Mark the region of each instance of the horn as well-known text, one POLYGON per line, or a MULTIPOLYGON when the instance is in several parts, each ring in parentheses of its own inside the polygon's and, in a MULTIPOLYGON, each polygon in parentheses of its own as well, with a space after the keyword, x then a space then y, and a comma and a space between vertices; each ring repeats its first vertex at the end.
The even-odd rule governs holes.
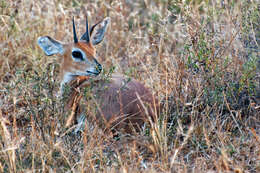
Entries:
POLYGON ((72 21, 73 23, 73 33, 74 39, 74 43, 78 43, 78 41, 75 27, 74 18, 74 16, 72 21))
POLYGON ((82 35, 83 36, 79 39, 84 40, 87 42, 89 42, 90 41, 89 34, 88 19, 87 14, 86 16, 86 32, 82 35))

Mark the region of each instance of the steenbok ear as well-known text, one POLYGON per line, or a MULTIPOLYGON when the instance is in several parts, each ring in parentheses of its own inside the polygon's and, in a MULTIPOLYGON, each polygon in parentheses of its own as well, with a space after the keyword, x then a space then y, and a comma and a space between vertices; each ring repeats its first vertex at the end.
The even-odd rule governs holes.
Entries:
POLYGON ((93 45, 96 45, 100 43, 103 39, 108 26, 110 22, 110 18, 108 17, 102 20, 102 21, 98 23, 93 26, 92 27, 90 30, 90 38, 93 45))
POLYGON ((64 50, 63 49, 63 45, 59 42, 55 40, 48 36, 42 36, 44 37, 39 37, 37 42, 38 44, 45 53, 47 56, 51 56, 51 55, 59 53, 59 54, 63 54, 64 50))

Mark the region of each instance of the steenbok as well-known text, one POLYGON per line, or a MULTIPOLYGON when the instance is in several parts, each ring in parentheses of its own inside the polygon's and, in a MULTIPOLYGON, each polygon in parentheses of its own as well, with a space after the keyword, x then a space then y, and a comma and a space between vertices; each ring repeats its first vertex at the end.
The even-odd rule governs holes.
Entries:
POLYGON ((45 53, 46 55, 50 56, 56 54, 60 57, 60 71, 61 85, 60 92, 64 94, 64 88, 65 84, 69 85, 71 90, 67 107, 72 108, 73 116, 82 115, 88 117, 89 113, 84 107, 91 105, 96 109, 95 116, 95 120, 98 120, 98 124, 106 129, 115 130, 122 130, 126 132, 131 133, 133 129, 137 130, 143 125, 146 120, 153 120, 159 107, 158 101, 155 99, 153 94, 141 83, 134 79, 131 79, 121 74, 113 74, 107 79, 97 79, 102 70, 102 65, 96 60, 96 50, 94 46, 100 43, 103 39, 111 18, 106 18, 89 28, 87 18, 86 21, 86 31, 78 41, 74 21, 73 19, 73 30, 74 42, 66 44, 62 43, 48 36, 38 37, 38 44, 45 53), (87 87, 91 88, 91 98, 84 103, 78 104, 84 93, 81 89, 87 87))

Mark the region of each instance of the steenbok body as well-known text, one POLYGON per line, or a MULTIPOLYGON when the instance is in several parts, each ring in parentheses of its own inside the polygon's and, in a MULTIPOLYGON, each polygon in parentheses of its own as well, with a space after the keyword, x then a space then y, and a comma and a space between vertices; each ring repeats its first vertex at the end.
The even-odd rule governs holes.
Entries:
MULTIPOLYGON (((48 36, 38 37, 38 43, 47 56, 58 54, 61 59, 60 63, 61 70, 60 74, 61 80, 61 86, 60 90, 63 94, 65 84, 71 85, 71 90, 70 101, 67 106, 73 109, 74 112, 78 114, 77 110, 82 109, 84 110, 84 105, 75 105, 75 103, 79 103, 79 101, 82 96, 80 89, 87 87, 91 88, 91 92, 93 96, 92 99, 88 100, 86 104, 95 106, 97 110, 95 114, 96 120, 100 120, 97 123, 107 129, 120 130, 128 132, 132 132, 132 126, 136 131, 149 117, 153 119, 159 106, 157 101, 149 90, 142 84, 134 79, 130 79, 120 74, 110 76, 109 79, 97 79, 102 70, 102 65, 95 59, 96 51, 94 46, 100 43, 103 39, 110 20, 109 18, 105 18, 104 20, 92 26, 89 31, 88 22, 86 20, 86 31, 80 39, 79 41, 76 34, 74 19, 73 22, 74 43, 64 44, 55 40, 48 36), (95 81, 89 83, 88 79, 91 77, 95 81)), ((88 116, 88 112, 84 113, 88 116)))

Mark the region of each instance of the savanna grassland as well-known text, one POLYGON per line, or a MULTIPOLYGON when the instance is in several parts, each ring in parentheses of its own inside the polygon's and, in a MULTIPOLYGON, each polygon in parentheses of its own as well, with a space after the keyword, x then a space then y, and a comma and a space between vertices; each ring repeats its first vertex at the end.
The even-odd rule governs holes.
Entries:
POLYGON ((0 135, 0 172, 193 172, 248 172, 252 173, 260 172, 260 14, 260 3, 256 0, 153 0, 116 0, 112 1, 92 0, 44 0, 40 1, 22 0, 0 0, 0 135), (118 72, 139 80, 152 90, 164 107, 158 115, 158 121, 148 122, 141 132, 134 134, 114 137, 105 133, 95 125, 85 127, 84 131, 78 134, 73 133, 73 127, 65 128, 65 123, 70 113, 64 110, 64 102, 55 96, 59 88, 58 74, 60 69, 57 56, 47 57, 37 45, 37 37, 45 35, 66 42, 73 42, 71 17, 75 18, 78 35, 85 32, 85 17, 86 13, 92 24, 108 16, 112 19, 103 43, 97 46, 98 61, 103 65, 105 74, 118 72))

